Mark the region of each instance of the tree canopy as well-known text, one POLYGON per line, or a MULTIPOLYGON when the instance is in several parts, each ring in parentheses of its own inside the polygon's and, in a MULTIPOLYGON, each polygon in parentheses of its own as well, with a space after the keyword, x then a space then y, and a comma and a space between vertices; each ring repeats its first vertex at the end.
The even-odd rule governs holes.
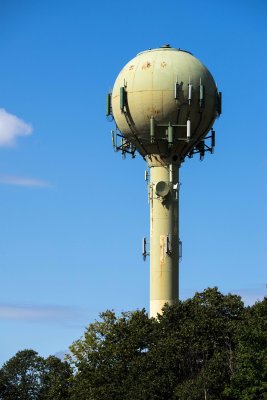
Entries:
POLYGON ((224 295, 215 288, 210 288, 201 293, 196 293, 193 298, 172 306, 165 306, 163 313, 156 319, 149 319, 145 310, 122 313, 118 318, 112 310, 101 314, 101 320, 89 325, 83 337, 70 347, 71 353, 70 361, 76 372, 74 379, 74 391, 81 394, 76 399, 111 399, 161 400, 165 399, 194 400, 202 399, 227 400, 266 399, 266 369, 263 361, 266 354, 266 299, 250 308, 245 308, 240 297, 235 295, 224 295))
POLYGON ((39 356, 38 353, 32 350, 24 350, 19 352, 4 364, 0 371, 0 400, 64 400, 69 398, 70 394, 72 371, 70 366, 67 362, 63 362, 56 357, 50 356, 46 359, 39 356))
POLYGON ((30 350, 19 352, 5 364, 0 371, 0 400, 58 399, 75 400, 198 400, 267 400, 266 371, 266 324, 267 298, 251 307, 245 307, 240 297, 232 294, 224 295, 215 288, 209 288, 201 293, 196 293, 194 297, 171 306, 165 305, 162 315, 150 319, 144 309, 131 312, 124 312, 117 316, 114 311, 109 310, 100 314, 100 319, 90 324, 86 329, 84 335, 70 346, 70 354, 67 361, 63 362, 54 357, 42 358, 35 352, 30 350))

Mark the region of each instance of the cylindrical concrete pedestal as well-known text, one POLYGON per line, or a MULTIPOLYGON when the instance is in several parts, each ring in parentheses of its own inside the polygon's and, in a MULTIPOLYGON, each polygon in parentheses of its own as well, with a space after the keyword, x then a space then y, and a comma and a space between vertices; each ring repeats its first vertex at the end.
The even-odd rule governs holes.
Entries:
POLYGON ((178 181, 178 166, 168 165, 164 166, 150 163, 150 185, 149 189, 150 199, 150 317, 157 317, 165 303, 172 304, 178 300, 178 279, 179 257, 178 205, 179 188, 178 181))

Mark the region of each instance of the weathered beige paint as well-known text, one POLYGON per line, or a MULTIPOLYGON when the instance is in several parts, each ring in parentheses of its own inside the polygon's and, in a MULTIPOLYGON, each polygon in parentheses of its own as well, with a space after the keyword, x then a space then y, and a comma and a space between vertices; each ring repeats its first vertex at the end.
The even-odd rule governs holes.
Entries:
POLYGON ((172 304, 178 300, 178 267, 179 263, 178 244, 179 240, 178 221, 178 192, 176 188, 178 181, 178 167, 162 166, 158 166, 157 163, 150 162, 150 183, 149 187, 150 207, 150 317, 157 317, 165 303, 172 304), (161 181, 166 182, 169 187, 169 194, 165 197, 161 197, 156 194, 156 184, 161 181), (170 238, 171 251, 167 255, 167 237, 170 238))
MULTIPOLYGON (((160 154, 164 157, 171 158, 174 154, 178 155, 178 164, 198 140, 205 136, 210 129, 217 115, 216 109, 217 89, 213 78, 209 71, 199 60, 189 53, 175 48, 159 48, 145 51, 139 54, 125 65, 116 79, 112 92, 112 107, 114 118, 119 129, 137 148, 141 155, 152 154, 160 154), (156 124, 168 123, 186 125, 189 118, 191 122, 192 140, 188 142, 176 141, 170 154, 166 141, 155 144, 150 142, 150 117, 154 117, 156 124), (120 109, 120 87, 126 88, 128 108, 126 113, 120 109), (205 87, 205 107, 200 110, 199 101, 199 91, 200 81, 205 87), (179 83, 179 98, 175 99, 175 82, 179 83), (192 85, 192 99, 188 102, 189 84, 192 85)), ((166 138, 166 128, 157 126, 156 133, 157 140, 166 138)), ((174 128, 174 138, 186 137, 186 128, 174 128)))
MULTIPOLYGON (((155 317, 160 313, 165 303, 172 304, 178 300, 178 265, 179 261, 178 198, 174 186, 178 184, 178 168, 185 157, 201 139, 205 137, 217 116, 217 89, 213 77, 205 66, 190 53, 178 49, 166 47, 144 51, 127 63, 118 76, 113 87, 111 100, 113 116, 120 131, 137 149, 146 160, 150 168, 150 316, 155 317), (158 182, 165 182, 169 187, 169 192, 165 198, 156 194, 156 186, 158 182), (173 143, 168 143, 166 133, 167 125, 173 129, 173 143), (200 106, 200 88, 203 84, 205 89, 205 106, 200 106), (121 87, 127 97, 127 101, 121 110, 120 97, 120 91, 121 87), (171 252, 166 252, 166 240, 167 236, 171 238, 171 252), (150 125, 151 121, 155 124, 155 136, 151 139, 150 125), (191 136, 187 139, 187 132, 185 126, 191 126, 191 136), (178 86, 179 96, 175 99, 176 82, 178 86)), ((157 186, 165 188, 163 184, 157 186)))

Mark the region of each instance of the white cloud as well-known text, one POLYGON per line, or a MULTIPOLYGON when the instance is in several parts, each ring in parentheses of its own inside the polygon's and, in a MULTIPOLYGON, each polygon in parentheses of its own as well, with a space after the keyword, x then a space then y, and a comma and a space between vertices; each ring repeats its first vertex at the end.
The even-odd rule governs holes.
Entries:
POLYGON ((20 305, 0 304, 0 320, 6 320, 35 322, 42 322, 51 321, 64 322, 75 319, 80 316, 80 311, 70 307, 50 306, 42 306, 32 305, 34 306, 26 305, 20 305))
POLYGON ((0 108, 0 147, 10 147, 15 145, 17 137, 30 135, 32 132, 32 126, 16 116, 7 112, 4 108, 0 108))
POLYGON ((0 184, 14 185, 18 186, 31 187, 47 187, 51 186, 48 182, 44 180, 26 177, 17 176, 5 175, 0 175, 0 184))

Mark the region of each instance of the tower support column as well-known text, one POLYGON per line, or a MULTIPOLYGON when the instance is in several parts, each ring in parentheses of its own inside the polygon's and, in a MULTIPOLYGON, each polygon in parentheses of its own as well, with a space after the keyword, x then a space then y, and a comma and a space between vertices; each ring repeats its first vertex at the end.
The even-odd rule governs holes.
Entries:
POLYGON ((179 245, 179 229, 178 218, 179 190, 178 175, 179 171, 178 166, 172 165, 163 165, 156 162, 149 162, 150 170, 150 184, 149 188, 150 206, 150 317, 155 317, 162 312, 162 308, 166 302, 171 305, 178 301, 178 291, 179 245))

